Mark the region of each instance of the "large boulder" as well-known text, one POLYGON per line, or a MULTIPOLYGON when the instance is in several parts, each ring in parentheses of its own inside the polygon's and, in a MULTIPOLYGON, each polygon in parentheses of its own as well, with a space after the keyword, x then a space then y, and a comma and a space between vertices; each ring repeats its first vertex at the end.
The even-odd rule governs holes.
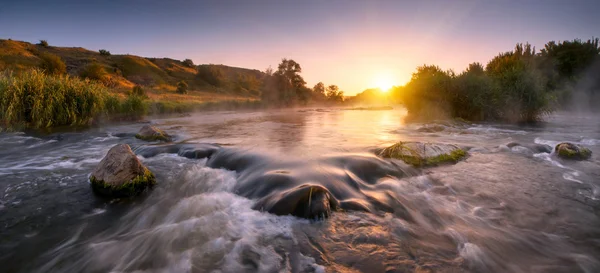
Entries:
POLYGON ((137 195, 156 183, 154 175, 143 165, 132 151, 129 145, 125 144, 118 144, 110 149, 105 157, 101 161, 92 173, 90 177, 91 187, 96 193, 112 197, 128 197, 137 195))
POLYGON ((164 141, 166 142, 171 141, 171 136, 166 133, 160 129, 150 125, 144 125, 140 130, 135 136, 136 138, 147 141, 164 141))
POLYGON ((378 152, 379 156, 387 158, 394 158, 402 160, 408 164, 418 167, 434 166, 447 163, 456 163, 467 155, 467 152, 463 149, 455 145, 447 144, 440 144, 416 142, 399 142, 378 152))
POLYGON ((566 142, 558 144, 555 148, 555 151, 558 156, 562 158, 568 159, 581 160, 585 160, 590 158, 592 153, 590 149, 571 143, 566 142))

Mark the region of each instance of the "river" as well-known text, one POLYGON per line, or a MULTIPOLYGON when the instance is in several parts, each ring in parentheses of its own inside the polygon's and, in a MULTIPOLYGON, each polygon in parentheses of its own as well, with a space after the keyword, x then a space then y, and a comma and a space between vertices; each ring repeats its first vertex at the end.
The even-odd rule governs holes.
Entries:
POLYGON ((242 112, 210 112, 181 117, 150 119, 151 123, 174 135, 177 141, 187 147, 209 143, 219 145, 221 160, 180 156, 177 152, 151 153, 163 146, 137 140, 132 136, 145 124, 135 123, 48 134, 0 133, 0 272, 600 272, 600 117, 562 113, 547 117, 544 123, 533 126, 490 124, 450 125, 440 132, 421 132, 419 124, 405 124, 403 109, 374 111, 333 109, 304 109, 298 110, 242 112), (157 177, 158 186, 142 196, 129 200, 110 200, 93 195, 87 177, 111 147, 126 142, 157 177), (279 216, 254 208, 262 197, 284 195, 289 188, 308 184, 326 188, 343 205, 364 208, 342 210, 311 220, 290 216, 279 216), (397 161, 380 159, 372 151, 398 141, 420 141, 455 144, 469 148, 469 156, 458 164, 416 169, 397 161), (594 154, 588 161, 568 161, 534 148, 544 144, 553 146, 562 141, 569 141, 589 147, 594 154))

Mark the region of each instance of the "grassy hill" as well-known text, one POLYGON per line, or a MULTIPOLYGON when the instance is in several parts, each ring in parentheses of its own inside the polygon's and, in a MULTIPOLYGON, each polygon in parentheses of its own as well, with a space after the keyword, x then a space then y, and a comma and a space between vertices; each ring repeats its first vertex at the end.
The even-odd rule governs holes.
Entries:
MULTIPOLYGON (((223 77, 222 84, 216 86, 209 83, 197 74, 198 66, 188 66, 181 61, 167 58, 149 58, 132 55, 103 55, 98 52, 79 47, 64 47, 44 46, 21 41, 7 40, 0 39, 0 71, 9 70, 17 73, 39 67, 42 62, 40 55, 49 53, 60 57, 66 65, 67 73, 74 76, 80 75, 85 68, 91 64, 100 64, 106 72, 108 86, 113 92, 123 93, 129 90, 135 85, 140 85, 149 91, 150 98, 157 97, 164 99, 170 95, 174 95, 177 83, 183 80, 188 83, 190 91, 187 96, 180 97, 183 99, 189 99, 198 95, 195 99, 204 100, 208 98, 228 98, 237 97, 245 99, 253 99, 258 98, 258 90, 248 90, 248 81, 260 82, 264 76, 263 71, 219 65, 205 64, 199 67, 210 67, 218 72, 223 77)), ((251 88, 259 88, 256 86, 251 84, 251 88)))

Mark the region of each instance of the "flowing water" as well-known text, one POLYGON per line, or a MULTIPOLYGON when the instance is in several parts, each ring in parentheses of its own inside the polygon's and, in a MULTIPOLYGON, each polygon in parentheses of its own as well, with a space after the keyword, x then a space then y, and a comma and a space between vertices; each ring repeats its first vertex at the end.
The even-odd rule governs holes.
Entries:
POLYGON ((440 132, 424 132, 419 124, 403 124, 404 110, 366 111, 334 109, 201 113, 186 117, 152 120, 153 124, 176 136, 176 145, 159 145, 140 141, 132 137, 144 124, 136 123, 43 135, 16 133, 0 133, 0 272, 600 272, 600 117, 556 114, 540 125, 523 127, 494 124, 447 124, 440 132), (110 200, 93 195, 87 177, 109 149, 117 143, 128 143, 157 178, 158 186, 138 198, 127 200, 110 200), (372 151, 398 141, 420 141, 456 144, 470 149, 468 158, 454 165, 415 169, 399 161, 377 158, 372 151), (568 161, 557 158, 545 145, 555 145, 561 141, 569 141, 589 147, 594 154, 588 161, 568 161), (304 210, 306 189, 331 196, 331 215, 315 214, 304 210), (284 214, 310 215, 307 219, 284 214))

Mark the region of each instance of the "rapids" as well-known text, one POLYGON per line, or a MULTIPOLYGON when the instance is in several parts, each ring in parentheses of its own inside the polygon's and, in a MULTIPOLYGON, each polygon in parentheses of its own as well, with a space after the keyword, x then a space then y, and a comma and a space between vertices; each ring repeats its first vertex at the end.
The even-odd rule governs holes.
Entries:
POLYGON ((405 112, 399 109, 375 111, 333 109, 200 113, 187 117, 153 119, 152 123, 175 137, 175 144, 146 143, 132 137, 144 124, 132 123, 78 131, 66 131, 43 135, 32 133, 0 133, 0 272, 600 272, 600 117, 561 113, 548 117, 545 123, 534 126, 490 124, 443 124, 440 131, 419 130, 424 124, 403 124, 405 112), (93 195, 87 177, 109 149, 117 143, 127 143, 157 177, 158 185, 150 192, 132 200, 109 200, 93 195), (416 169, 400 161, 379 158, 372 152, 399 141, 416 141, 454 144, 469 148, 469 156, 458 164, 416 169), (546 145, 554 146, 564 140, 589 147, 594 154, 589 161, 570 161, 557 158, 546 145))

